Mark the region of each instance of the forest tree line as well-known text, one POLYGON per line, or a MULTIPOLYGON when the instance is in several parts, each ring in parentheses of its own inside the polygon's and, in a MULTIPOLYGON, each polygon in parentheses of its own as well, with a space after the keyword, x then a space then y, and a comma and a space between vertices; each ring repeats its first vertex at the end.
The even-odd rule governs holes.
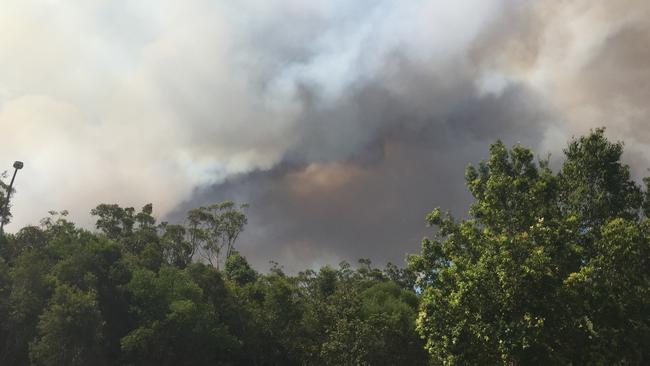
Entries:
MULTIPOLYGON (((157 223, 150 204, 139 210, 102 203, 90 212, 96 219, 95 231, 77 227, 64 212, 53 212, 39 224, 0 236, 0 365, 466 365, 487 364, 520 365, 649 364, 650 354, 650 178, 639 184, 632 179, 629 167, 621 162, 623 143, 607 141, 601 128, 569 142, 561 167, 555 172, 546 160, 537 160, 531 150, 519 145, 509 148, 499 141, 490 146, 488 159, 466 170, 466 184, 475 201, 461 220, 437 208, 426 216, 426 223, 433 227, 431 237, 423 239, 421 253, 408 256, 405 266, 374 267, 368 259, 289 274, 276 262, 267 273, 257 272, 237 250, 237 240, 247 223, 245 206, 228 201, 188 211, 185 224, 157 223)), ((7 194, 4 188, 0 192, 0 208, 7 194)))

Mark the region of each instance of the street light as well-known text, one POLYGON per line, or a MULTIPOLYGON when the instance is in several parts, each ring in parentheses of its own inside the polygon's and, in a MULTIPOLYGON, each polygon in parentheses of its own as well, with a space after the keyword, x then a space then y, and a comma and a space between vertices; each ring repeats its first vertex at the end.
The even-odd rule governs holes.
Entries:
POLYGON ((5 223, 7 214, 8 207, 12 190, 13 184, 18 170, 22 169, 24 165, 22 161, 15 161, 13 165, 15 169, 14 173, 11 180, 7 190, 6 200, 3 209, 1 213, 0 224, 0 236, 4 235, 3 227, 5 223))

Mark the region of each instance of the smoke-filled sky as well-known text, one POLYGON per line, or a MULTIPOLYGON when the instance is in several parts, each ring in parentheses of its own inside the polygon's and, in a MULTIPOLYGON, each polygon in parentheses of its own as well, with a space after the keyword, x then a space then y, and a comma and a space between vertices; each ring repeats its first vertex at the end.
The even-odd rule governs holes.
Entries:
POLYGON ((470 201, 462 181, 465 165, 485 158, 488 144, 498 138, 509 144, 520 142, 534 148, 542 156, 559 157, 568 138, 605 125, 611 138, 626 140, 626 159, 639 177, 650 167, 650 16, 650 2, 643 0, 577 0, 555 1, 492 0, 415 0, 411 1, 287 0, 0 0, 0 170, 10 170, 14 159, 26 162, 17 179, 11 230, 39 221, 50 210, 69 209, 72 218, 90 227, 89 209, 102 202, 138 207, 152 201, 160 220, 182 221, 186 209, 229 199, 250 203, 249 224, 238 247, 261 270, 273 259, 291 270, 363 257, 400 263, 407 252, 418 251, 420 238, 427 233, 422 217, 436 205, 461 215, 470 201))

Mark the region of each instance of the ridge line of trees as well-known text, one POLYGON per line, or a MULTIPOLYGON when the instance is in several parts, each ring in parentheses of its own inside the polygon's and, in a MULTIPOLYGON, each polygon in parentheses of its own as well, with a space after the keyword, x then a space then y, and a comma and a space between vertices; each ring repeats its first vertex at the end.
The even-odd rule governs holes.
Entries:
MULTIPOLYGON (((138 210, 102 203, 90 212, 96 217, 96 231, 84 230, 68 220, 66 211, 52 212, 37 226, 28 226, 0 238, 0 365, 465 365, 488 364, 517 365, 641 365, 650 363, 650 178, 640 185, 631 179, 629 167, 621 162, 623 143, 607 141, 601 128, 569 142, 561 169, 555 173, 544 159, 536 161, 531 150, 516 144, 511 150, 499 141, 490 146, 488 159, 466 170, 466 185, 475 199, 465 219, 458 220, 437 207, 425 219, 435 230, 431 238, 423 238, 421 253, 409 256, 405 267, 388 264, 384 269, 374 268, 369 260, 361 259, 355 269, 347 262, 287 275, 276 262, 268 273, 258 273, 236 249, 237 240, 247 224, 246 206, 229 201, 189 210, 185 225, 155 222, 151 203, 138 210)), ((5 197, 0 191, 0 207, 5 197)))

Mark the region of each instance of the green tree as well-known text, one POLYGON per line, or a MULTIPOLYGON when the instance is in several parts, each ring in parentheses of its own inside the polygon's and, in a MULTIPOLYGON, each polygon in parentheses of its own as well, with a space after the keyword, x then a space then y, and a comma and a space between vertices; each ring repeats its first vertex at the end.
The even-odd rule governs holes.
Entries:
MULTIPOLYGON (((329 365, 428 365, 429 358, 424 348, 424 343, 414 329, 418 305, 418 299, 414 292, 400 288, 398 284, 383 277, 382 272, 372 267, 369 260, 361 259, 359 268, 351 273, 344 264, 340 269, 335 291, 327 296, 324 307, 317 303, 318 312, 330 313, 322 319, 325 336, 320 347, 321 363, 329 365)), ((323 276, 316 282, 322 290, 322 284, 330 282, 329 270, 321 271, 323 276)), ((330 293, 328 284, 326 292, 330 293)))
POLYGON ((194 253, 194 249, 191 243, 187 239, 187 229, 181 225, 168 224, 166 221, 160 224, 161 235, 160 240, 162 248, 163 257, 166 263, 182 269, 189 265, 191 263, 194 253))
POLYGON ((29 363, 28 354, 28 344, 37 334, 36 326, 39 318, 46 306, 52 292, 52 280, 47 276, 52 264, 51 260, 42 252, 28 250, 21 253, 14 261, 9 272, 11 284, 11 289, 8 300, 9 304, 9 320, 3 324, 3 330, 7 332, 0 359, 3 365, 24 365, 29 363))
POLYGON ((228 258, 227 258, 224 270, 225 275, 229 280, 233 281, 239 285, 243 285, 254 282, 257 278, 258 274, 249 264, 245 257, 243 257, 237 250, 233 250, 228 258))
POLYGON ((116 204, 101 204, 91 210, 91 215, 97 216, 96 228, 104 233, 109 239, 117 239, 121 237, 130 235, 132 233, 135 223, 135 210, 133 207, 123 208, 116 204))
POLYGON ((138 321, 138 326, 121 339, 122 347, 125 354, 125 358, 129 364, 146 365, 212 365, 227 364, 233 357, 238 347, 238 343, 218 317, 213 304, 206 301, 202 290, 185 271, 172 267, 162 267, 159 274, 142 268, 135 272, 127 287, 133 299, 132 310, 138 321))
POLYGON ((188 232, 190 237, 190 241, 198 254, 206 261, 217 268, 220 268, 221 261, 226 261, 230 256, 234 248, 235 243, 247 223, 247 218, 243 211, 248 206, 245 204, 238 205, 232 201, 224 201, 224 202, 205 207, 200 207, 189 211, 187 216, 189 224, 188 232))
POLYGON ((94 235, 86 231, 80 231, 76 238, 71 238, 65 242, 65 248, 59 248, 61 257, 50 271, 50 276, 55 278, 59 283, 69 285, 84 291, 94 292, 97 299, 97 306, 106 322, 103 331, 105 336, 103 341, 108 357, 116 359, 120 354, 120 346, 119 339, 127 333, 132 325, 132 318, 128 312, 129 308, 128 297, 124 289, 130 278, 130 271, 122 253, 120 245, 102 236, 94 235))
POLYGON ((38 335, 30 347, 30 358, 33 364, 54 366, 61 365, 102 365, 106 363, 105 355, 103 351, 103 341, 102 329, 104 325, 94 291, 85 292, 68 285, 61 284, 57 287, 47 309, 40 317, 38 325, 38 335))
POLYGON ((242 335, 244 358, 239 363, 258 365, 300 365, 304 355, 301 350, 303 343, 302 339, 304 306, 296 281, 283 273, 279 268, 274 268, 269 274, 259 277, 257 281, 235 288, 238 304, 242 310, 243 326, 244 331, 242 335))
POLYGON ((0 352, 0 360, 4 364, 6 361, 6 353, 10 350, 6 347, 10 345, 8 337, 10 332, 10 313, 11 305, 9 300, 9 296, 11 292, 11 280, 9 272, 9 267, 2 257, 0 257, 0 345, 2 352, 0 352))
POLYGON ((133 207, 123 208, 115 204, 101 204, 91 210, 91 215, 97 216, 96 228, 106 235, 109 239, 117 240, 121 243, 132 253, 138 255, 146 248, 150 251, 147 256, 151 256, 151 251, 160 252, 155 218, 152 216, 153 208, 152 204, 148 204, 142 207, 141 211, 137 213, 133 207))
POLYGON ((438 363, 451 364, 640 364, 648 363, 650 344, 650 254, 647 218, 641 217, 643 194, 639 186, 630 179, 629 168, 620 162, 622 144, 608 142, 600 128, 587 136, 573 140, 565 151, 566 159, 559 174, 552 172, 545 160, 535 163, 531 151, 518 145, 509 151, 501 142, 492 144, 488 161, 467 169, 467 185, 475 200, 471 207, 468 219, 458 221, 436 209, 427 216, 427 223, 437 228, 435 239, 423 239, 421 255, 411 258, 410 267, 417 274, 422 296, 417 328, 426 341, 426 348, 438 363))
MULTIPOLYGON (((97 217, 97 233, 81 229, 68 219, 66 211, 52 212, 37 226, 28 226, 3 237, 0 257, 0 365, 104 364, 109 365, 220 365, 249 364, 253 365, 426 364, 428 359, 414 325, 418 300, 413 284, 416 272, 391 265, 384 271, 374 267, 368 259, 361 259, 356 270, 344 262, 337 268, 327 267, 302 272, 295 276, 287 275, 276 262, 267 274, 257 273, 235 247, 235 242, 246 224, 245 206, 227 202, 189 211, 187 225, 156 224, 150 204, 138 211, 110 204, 99 205, 91 213, 97 217)), ((572 289, 578 293, 582 288, 576 285, 572 289)))
MULTIPOLYGON (((0 220, 4 221, 5 225, 10 222, 11 216, 11 210, 10 212, 11 205, 6 205, 7 195, 8 190, 9 186, 3 180, 6 179, 7 175, 6 171, 3 172, 0 172, 0 220)), ((11 193, 13 193, 13 188, 11 193)))

